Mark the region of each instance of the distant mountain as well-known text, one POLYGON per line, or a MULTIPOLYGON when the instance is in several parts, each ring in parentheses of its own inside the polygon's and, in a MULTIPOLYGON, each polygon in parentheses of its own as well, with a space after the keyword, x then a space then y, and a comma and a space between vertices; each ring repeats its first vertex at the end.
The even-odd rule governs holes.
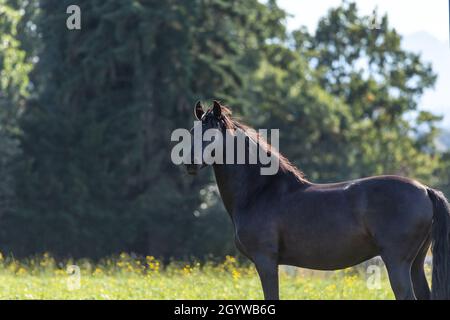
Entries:
POLYGON ((424 61, 432 63, 433 68, 438 75, 438 79, 435 86, 435 89, 427 91, 423 97, 421 105, 422 108, 446 116, 443 126, 450 129, 450 47, 448 43, 443 42, 426 32, 418 32, 413 34, 405 36, 402 44, 404 48, 410 51, 416 52, 421 54, 424 61))

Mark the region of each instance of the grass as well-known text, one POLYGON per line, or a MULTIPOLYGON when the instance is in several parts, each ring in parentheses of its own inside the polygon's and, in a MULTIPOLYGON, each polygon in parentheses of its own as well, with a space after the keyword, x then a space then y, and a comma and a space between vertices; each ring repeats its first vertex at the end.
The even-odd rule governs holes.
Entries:
MULTIPOLYGON (((40 257, 20 261, 0 256, 0 299, 263 299, 258 277, 253 266, 238 263, 234 257, 227 257, 222 263, 197 263, 189 265, 178 262, 173 262, 165 266, 152 257, 138 259, 122 253, 118 258, 107 259, 95 264, 87 260, 69 261, 58 263, 47 253, 40 257), (72 269, 71 265, 78 266, 72 269)), ((378 278, 367 272, 365 268, 358 267, 334 272, 316 272, 300 269, 280 269, 280 299, 394 299, 389 285, 384 268, 376 269, 381 271, 378 278), (376 289, 369 285, 378 280, 376 289)))

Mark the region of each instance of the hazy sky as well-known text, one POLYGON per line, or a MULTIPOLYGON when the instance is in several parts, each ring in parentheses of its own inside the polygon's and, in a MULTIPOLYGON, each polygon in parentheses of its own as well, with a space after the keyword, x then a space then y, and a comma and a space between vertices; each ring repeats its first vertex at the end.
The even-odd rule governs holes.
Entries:
MULTIPOLYGON (((449 34, 449 17, 448 0, 433 0, 429 1, 417 0, 360 0, 356 2, 361 12, 365 14, 370 14, 376 6, 380 13, 388 13, 392 25, 394 25, 401 34, 410 34, 419 31, 426 31, 433 35, 440 40, 448 42, 449 34)), ((301 25, 306 25, 310 31, 314 30, 317 24, 318 19, 325 14, 330 7, 334 7, 341 4, 341 0, 278 0, 278 4, 287 11, 296 16, 288 20, 289 29, 295 28, 301 25)))
MULTIPOLYGON (((391 26, 395 27, 399 33, 407 38, 405 44, 408 50, 421 48, 421 45, 427 46, 430 39, 419 37, 415 33, 427 33, 433 38, 437 39, 440 47, 435 42, 432 50, 429 45, 423 51, 423 57, 432 63, 439 80, 434 90, 429 90, 425 95, 422 101, 424 108, 440 114, 445 114, 444 126, 450 127, 450 62, 446 64, 446 59, 450 59, 449 32, 449 0, 432 0, 428 1, 418 0, 357 0, 357 5, 361 13, 367 15, 372 13, 377 6, 379 15, 388 14, 391 26), (439 52, 435 52, 435 48, 439 48, 439 52)), ((329 8, 338 6, 343 2, 339 0, 278 0, 278 5, 292 15, 288 20, 288 29, 293 30, 302 25, 306 26, 309 31, 314 31, 320 18, 326 14, 329 8)))

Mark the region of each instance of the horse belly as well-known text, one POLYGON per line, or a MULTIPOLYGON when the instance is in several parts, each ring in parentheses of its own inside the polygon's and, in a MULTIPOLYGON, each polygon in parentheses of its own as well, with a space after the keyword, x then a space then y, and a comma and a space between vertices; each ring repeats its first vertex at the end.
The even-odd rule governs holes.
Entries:
POLYGON ((349 228, 348 225, 343 228, 338 227, 326 229, 326 227, 318 228, 311 226, 308 228, 292 228, 284 233, 281 238, 279 257, 280 264, 291 265, 310 269, 323 270, 333 270, 346 268, 356 265, 373 257, 379 254, 378 249, 368 234, 363 229, 356 226, 349 228))

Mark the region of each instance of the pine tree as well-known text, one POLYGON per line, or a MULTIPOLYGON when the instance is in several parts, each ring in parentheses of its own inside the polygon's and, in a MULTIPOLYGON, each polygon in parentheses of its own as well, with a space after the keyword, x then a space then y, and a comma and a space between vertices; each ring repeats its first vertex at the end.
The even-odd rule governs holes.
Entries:
POLYGON ((156 255, 175 256, 204 253, 205 243, 195 235, 204 231, 221 240, 215 250, 222 247, 227 233, 216 234, 217 224, 208 230, 203 230, 205 220, 216 221, 215 217, 196 219, 193 214, 202 201, 199 193, 193 191, 209 181, 210 175, 194 182, 170 161, 170 135, 173 129, 192 125, 192 105, 196 100, 210 98, 229 99, 240 96, 241 73, 252 67, 244 63, 247 53, 256 52, 270 34, 283 29, 270 18, 275 11, 257 1, 230 1, 210 0, 186 1, 106 1, 92 0, 78 1, 82 14, 82 30, 69 31, 65 28, 66 8, 72 2, 59 0, 42 0, 37 24, 43 44, 35 70, 38 99, 29 105, 21 123, 24 134, 21 143, 25 154, 18 189, 22 206, 15 218, 15 231, 22 236, 13 240, 16 251, 24 249, 23 253, 47 250, 61 255, 98 256, 124 250, 156 255))
POLYGON ((18 26, 22 18, 21 12, 11 5, 5 0, 0 0, 0 114, 0 174, 1 178, 0 185, 0 222, 14 211, 15 207, 15 194, 14 163, 20 152, 18 140, 20 134, 20 130, 18 126, 17 119, 23 111, 25 101, 28 96, 29 73, 31 69, 31 64, 27 62, 25 52, 21 47, 21 43, 19 39, 18 26))

